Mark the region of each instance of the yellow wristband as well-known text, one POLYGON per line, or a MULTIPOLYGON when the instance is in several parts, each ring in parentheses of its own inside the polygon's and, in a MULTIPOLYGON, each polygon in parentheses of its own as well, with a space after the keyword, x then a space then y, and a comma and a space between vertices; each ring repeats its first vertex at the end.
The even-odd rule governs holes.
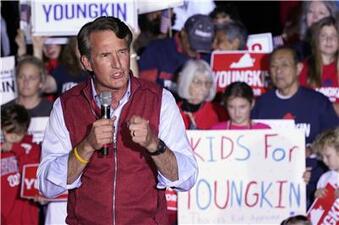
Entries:
POLYGON ((77 146, 76 148, 75 146, 73 150, 75 158, 81 163, 83 164, 87 164, 89 161, 82 158, 79 154, 77 150, 77 146))

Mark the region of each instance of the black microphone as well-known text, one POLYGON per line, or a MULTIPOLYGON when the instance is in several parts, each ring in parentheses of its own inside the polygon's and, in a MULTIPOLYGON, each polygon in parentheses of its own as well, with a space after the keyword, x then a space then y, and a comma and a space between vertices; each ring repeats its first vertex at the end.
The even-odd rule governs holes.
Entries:
MULTIPOLYGON (((111 92, 101 92, 99 95, 101 106, 101 118, 108 119, 110 118, 110 111, 112 99, 112 95, 111 92)), ((103 156, 107 156, 108 154, 108 147, 106 143, 100 150, 101 155, 103 156)))

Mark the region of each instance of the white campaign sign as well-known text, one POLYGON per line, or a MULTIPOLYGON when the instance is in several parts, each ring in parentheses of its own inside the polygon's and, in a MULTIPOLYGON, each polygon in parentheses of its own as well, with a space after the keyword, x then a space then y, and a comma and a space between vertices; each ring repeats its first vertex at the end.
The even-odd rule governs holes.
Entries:
POLYGON ((115 16, 134 28, 137 28, 137 9, 133 0, 105 0, 101 1, 87 0, 74 1, 68 0, 59 1, 47 0, 41 0, 37 1, 32 1, 32 18, 33 34, 36 35, 59 36, 76 35, 84 24, 95 19, 96 18, 102 16, 115 16))
POLYGON ((30 125, 28 129, 28 133, 32 135, 33 135, 33 142, 38 143, 42 142, 44 135, 45 129, 47 125, 49 118, 50 117, 33 117, 32 119, 31 117, 30 125))
POLYGON ((293 214, 305 214, 306 208, 305 184, 302 178, 305 167, 305 139, 303 134, 297 130, 293 129, 282 132, 271 130, 254 130, 242 131, 238 130, 228 131, 188 131, 187 134, 199 166, 199 174, 196 185, 188 192, 179 192, 178 199, 178 220, 180 225, 189 224, 278 224, 284 219, 293 214))
POLYGON ((16 97, 16 92, 15 71, 15 58, 14 56, 10 56, 8 57, 4 57, 0 59, 0 64, 1 88, 1 104, 4 104, 12 100, 16 97))
POLYGON ((175 7, 178 7, 184 4, 184 0, 169 0, 153 1, 137 0, 136 3, 137 3, 138 13, 140 14, 147 13, 155 11, 162 10, 175 7))
POLYGON ((292 119, 255 119, 252 121, 262 123, 269 125, 271 128, 272 129, 276 130, 291 129, 295 128, 295 121, 292 119))
POLYGON ((270 33, 263 33, 259 34, 253 34, 248 36, 247 43, 247 47, 250 52, 263 53, 271 53, 273 50, 273 45, 272 34, 270 33))

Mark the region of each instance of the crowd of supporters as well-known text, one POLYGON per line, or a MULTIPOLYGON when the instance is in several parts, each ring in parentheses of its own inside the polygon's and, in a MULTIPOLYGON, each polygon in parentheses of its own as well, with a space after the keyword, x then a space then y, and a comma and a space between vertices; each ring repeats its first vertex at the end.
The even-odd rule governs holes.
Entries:
MULTIPOLYGON (((305 124, 311 128, 306 137, 306 170, 304 175, 307 186, 307 207, 310 206, 316 196, 324 195, 323 189, 327 181, 334 184, 339 197, 339 135, 338 131, 339 123, 339 14, 335 1, 306 1, 281 4, 281 13, 284 20, 282 33, 273 37, 274 51, 270 54, 269 67, 269 86, 267 92, 258 97, 254 95, 251 86, 240 80, 228 85, 224 92, 218 92, 216 84, 210 64, 212 51, 235 51, 248 49, 246 44, 250 29, 243 22, 240 15, 243 7, 225 2, 210 2, 216 7, 211 11, 194 13, 188 17, 180 29, 164 28, 165 14, 175 14, 175 10, 169 9, 139 15, 140 33, 135 34, 130 55, 133 66, 133 75, 154 82, 171 91, 175 98, 187 130, 197 129, 201 130, 216 129, 221 130, 270 129, 269 125, 252 121, 256 119, 294 119, 297 127, 305 124), (336 94, 329 94, 333 89, 336 94)), ((1 106, 2 121, 1 130, 4 137, 1 147, 1 224, 22 224, 22 220, 31 221, 30 224, 44 224, 62 223, 66 215, 66 202, 50 202, 38 197, 31 200, 24 200, 19 198, 19 183, 9 183, 9 180, 19 176, 25 163, 37 163, 40 156, 39 146, 32 142, 32 138, 27 132, 29 120, 35 117, 49 116, 55 99, 79 83, 91 78, 91 74, 86 71, 80 62, 76 37, 69 37, 67 44, 44 44, 46 37, 33 37, 32 46, 26 45, 23 31, 17 30, 15 39, 16 45, 16 71, 17 97, 1 106), (18 202, 17 207, 13 208, 14 202, 18 202), (28 144, 32 150, 27 152, 28 144), (2 168, 13 168, 8 171, 2 168), (27 153, 22 155, 21 150, 27 153)), ((295 224, 294 220, 306 221, 308 219, 301 216, 284 220, 281 224, 295 224)), ((11 52, 2 46, 1 56, 7 56, 11 52)), ((176 214, 171 217, 172 224, 176 224, 176 214)), ((175 23, 175 17, 170 22, 175 23)))

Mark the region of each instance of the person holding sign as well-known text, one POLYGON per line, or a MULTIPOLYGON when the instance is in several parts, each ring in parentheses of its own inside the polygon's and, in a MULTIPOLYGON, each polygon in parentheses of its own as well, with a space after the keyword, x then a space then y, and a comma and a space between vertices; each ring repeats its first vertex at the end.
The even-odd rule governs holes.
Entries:
POLYGON ((171 187, 180 191, 188 191, 197 180, 197 163, 193 155, 178 108, 172 95, 166 90, 152 83, 138 79, 130 73, 130 45, 133 37, 130 30, 119 18, 109 17, 100 17, 82 26, 78 36, 78 44, 82 63, 91 75, 89 79, 66 92, 56 99, 45 134, 42 146, 42 159, 38 169, 39 189, 47 197, 54 197, 69 189, 66 224, 75 224, 169 224, 166 209, 165 187, 171 187), (105 110, 106 120, 100 112, 100 107, 105 110), (100 151, 104 146, 106 151, 100 151), (107 105, 107 98, 111 104, 107 105), (108 108, 110 113, 106 114, 108 108))
MULTIPOLYGON (((4 136, 4 141, 1 145, 1 220, 1 224, 27 224, 38 225, 39 211, 38 205, 32 201, 18 197, 20 196, 21 178, 23 166, 27 164, 39 163, 40 157, 40 146, 32 142, 32 136, 27 134, 28 127, 30 122, 30 117, 26 109, 22 106, 17 104, 13 104, 1 108, 1 130, 4 136)), ((38 196, 33 200, 39 200, 38 196)))
POLYGON ((252 108, 254 107, 254 96, 252 88, 248 84, 244 82, 233 82, 226 88, 223 97, 222 102, 228 113, 230 119, 226 122, 222 122, 213 126, 212 129, 228 129, 226 130, 235 129, 270 129, 270 126, 262 123, 256 123, 252 121, 250 117, 252 108))
POLYGON ((323 197, 326 195, 325 186, 329 183, 336 189, 335 193, 337 198, 339 198, 339 126, 335 129, 331 129, 324 132, 317 136, 317 137, 313 144, 313 147, 318 154, 320 154, 323 161, 328 166, 330 170, 322 175, 319 180, 317 184, 317 190, 315 193, 315 197, 323 197))
MULTIPOLYGON (((50 44, 45 43, 48 38, 49 37, 43 36, 32 36, 33 53, 33 57, 34 56, 42 60, 46 63, 45 65, 48 72, 49 73, 53 71, 59 63, 59 57, 62 51, 62 45, 53 43, 48 43, 50 44)), ((17 57, 20 59, 25 56, 28 55, 26 47, 25 34, 23 30, 18 29, 15 41, 18 47, 17 53, 17 57)), ((52 83, 51 86, 53 86, 53 81, 53 80, 49 81, 52 83)))
MULTIPOLYGON (((298 60, 296 52, 292 48, 282 47, 274 50, 270 58, 270 75, 275 88, 269 91, 257 99, 255 106, 252 112, 252 118, 257 119, 295 119, 296 128, 305 133, 306 140, 306 144, 310 146, 316 135, 327 129, 335 127, 339 125, 339 120, 330 101, 322 94, 311 89, 300 86, 298 77, 302 68, 302 64, 298 60)), ((306 157, 306 167, 312 167, 311 178, 307 186, 307 194, 308 206, 312 203, 317 181, 322 174, 327 170, 318 159, 313 156, 310 148, 307 148, 306 157)))
POLYGON ((57 92, 56 96, 57 96, 75 86, 82 81, 86 80, 88 75, 81 64, 80 59, 80 54, 78 50, 78 46, 76 37, 70 37, 67 43, 64 47, 60 57, 59 58, 59 62, 55 69, 50 73, 54 78, 56 82, 57 88, 57 92))

